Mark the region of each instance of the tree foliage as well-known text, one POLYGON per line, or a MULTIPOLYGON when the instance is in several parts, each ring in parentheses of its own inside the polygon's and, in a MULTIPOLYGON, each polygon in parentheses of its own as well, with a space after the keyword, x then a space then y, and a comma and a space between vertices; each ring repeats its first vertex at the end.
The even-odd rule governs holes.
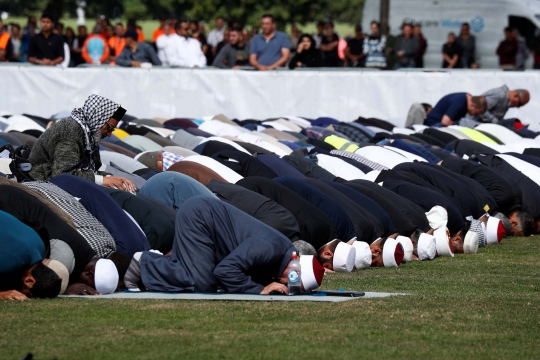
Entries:
MULTIPOLYGON (((261 15, 267 13, 273 14, 279 24, 296 23, 303 24, 319 20, 329 20, 352 23, 360 22, 364 0, 224 0, 220 1, 208 0, 86 0, 87 5, 86 10, 87 16, 94 17, 103 14, 111 18, 157 19, 161 16, 172 17, 182 17, 190 19, 207 21, 221 15, 230 21, 238 21, 243 24, 254 25, 259 24, 261 15)), ((0 0, 0 11, 7 11, 15 15, 22 15, 37 14, 46 9, 59 17, 66 15, 75 15, 76 5, 76 0, 0 0)))

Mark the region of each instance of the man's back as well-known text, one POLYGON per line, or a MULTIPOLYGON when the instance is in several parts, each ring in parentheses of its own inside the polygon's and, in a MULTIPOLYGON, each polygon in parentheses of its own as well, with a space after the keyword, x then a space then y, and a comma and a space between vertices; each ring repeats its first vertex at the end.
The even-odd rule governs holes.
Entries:
POLYGON ((433 126, 441 123, 443 116, 446 115, 454 121, 458 121, 462 118, 467 114, 467 93, 453 93, 445 96, 439 101, 428 115, 425 124, 429 126, 433 126))

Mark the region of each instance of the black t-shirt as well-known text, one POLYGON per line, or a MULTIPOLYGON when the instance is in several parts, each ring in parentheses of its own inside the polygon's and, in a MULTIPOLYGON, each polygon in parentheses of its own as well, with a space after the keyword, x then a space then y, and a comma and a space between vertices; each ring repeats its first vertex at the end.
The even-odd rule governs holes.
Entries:
POLYGON ((349 50, 352 55, 359 55, 363 53, 363 47, 364 39, 351 38, 348 42, 347 42, 349 50))
MULTIPOLYGON (((458 44, 454 42, 453 44, 449 44, 449 43, 444 44, 442 50, 443 54, 447 54, 450 58, 452 58, 456 55, 458 55, 458 59, 456 64, 453 68, 459 68, 461 67, 461 63, 460 59, 463 53, 463 51, 462 47, 458 44)), ((450 64, 445 60, 443 60, 443 68, 447 68, 450 64)))
POLYGON ((236 61, 235 65, 238 66, 242 66, 249 65, 249 54, 246 50, 246 46, 244 42, 244 45, 241 47, 233 45, 232 46, 236 51, 236 61))
POLYGON ((64 58, 64 40, 62 36, 55 34, 51 33, 49 37, 45 37, 41 31, 40 33, 32 37, 29 44, 28 57, 33 57, 39 60, 43 59, 54 60, 60 57, 64 58))
MULTIPOLYGON (((324 63, 326 67, 338 67, 340 62, 340 60, 338 54, 338 47, 335 47, 335 49, 330 51, 323 51, 324 57, 324 63)), ((340 41, 338 35, 334 33, 332 39, 329 40, 327 36, 323 36, 321 43, 322 45, 326 45, 336 41, 340 41)))

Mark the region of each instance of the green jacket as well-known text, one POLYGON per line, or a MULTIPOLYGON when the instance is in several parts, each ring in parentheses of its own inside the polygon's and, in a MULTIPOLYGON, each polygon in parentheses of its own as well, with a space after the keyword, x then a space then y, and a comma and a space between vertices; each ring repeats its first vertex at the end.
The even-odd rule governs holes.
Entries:
POLYGON ((29 159, 32 165, 32 169, 29 174, 34 180, 48 180, 54 177, 64 174, 70 174, 95 182, 95 172, 101 167, 101 163, 99 151, 93 153, 95 168, 89 168, 90 160, 90 153, 86 148, 84 131, 76 121, 71 118, 67 118, 57 122, 40 136, 32 150, 29 159))

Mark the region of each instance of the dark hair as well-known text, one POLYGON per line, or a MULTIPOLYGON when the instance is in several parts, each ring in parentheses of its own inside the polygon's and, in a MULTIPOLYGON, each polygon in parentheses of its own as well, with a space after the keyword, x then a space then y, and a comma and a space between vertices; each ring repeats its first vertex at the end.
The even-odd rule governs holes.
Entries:
POLYGON ((413 25, 413 24, 409 22, 404 22, 401 27, 402 31, 405 27, 410 26, 412 29, 413 25))
POLYGON ((69 27, 67 27, 65 32, 67 36, 67 34, 70 30, 72 34, 75 38, 75 33, 73 28, 69 27))
POLYGON ((456 37, 456 34, 453 32, 449 32, 447 36, 453 35, 451 36, 456 37))
POLYGON ((34 285, 30 290, 31 293, 34 298, 52 298, 58 296, 61 288, 61 280, 55 272, 43 264, 44 263, 39 262, 34 268, 31 273, 35 280, 36 281, 34 285))
POLYGON ((465 224, 464 226, 460 232, 460 234, 459 234, 463 242, 465 238, 467 233, 470 229, 471 225, 471 222, 467 220, 466 222, 465 220, 465 224))
POLYGON ((355 26, 355 30, 358 31, 362 31, 363 29, 362 30, 362 25, 358 24, 355 26))
POLYGON ((221 19, 221 20, 225 21, 225 18, 223 16, 219 16, 215 19, 217 20, 221 19))
POLYGON ((115 251, 111 253, 108 257, 115 265, 118 271, 119 277, 119 279, 123 279, 126 272, 129 267, 132 259, 115 251))
POLYGON ((20 30, 21 29, 20 25, 16 24, 17 23, 12 23, 11 26, 13 28, 18 28, 20 30))
POLYGON ((463 27, 464 26, 468 26, 466 27, 470 28, 470 26, 468 22, 464 22, 460 25, 463 27))
POLYGON ((512 32, 513 30, 513 28, 509 27, 505 27, 504 32, 512 32))
POLYGON ((434 108, 433 107, 431 104, 425 103, 420 104, 422 105, 425 111, 426 111, 430 108, 434 108))
POLYGON ((64 24, 60 22, 58 22, 55 24, 55 28, 60 29, 62 29, 63 30, 64 28, 64 24))
POLYGON ((243 31, 244 30, 238 27, 233 27, 229 29, 229 32, 234 32, 232 31, 242 34, 243 31))
POLYGON ((330 25, 333 29, 334 27, 334 23, 331 21, 327 21, 325 25, 330 25))
POLYGON ((180 19, 176 22, 175 26, 175 30, 177 30, 181 29, 182 26, 181 25, 185 23, 187 23, 189 26, 189 21, 185 19, 180 19))
POLYGON ((41 20, 45 19, 45 18, 50 20, 50 21, 54 23, 56 22, 55 19, 52 14, 48 13, 43 13, 41 17, 41 20))
POLYGON ((516 216, 524 233, 524 236, 530 236, 534 231, 535 226, 535 222, 534 219, 530 213, 523 211, 519 211, 516 216))
POLYGON ((377 21, 373 20, 370 25, 376 25, 380 30, 380 23, 377 21))
POLYGON ((115 28, 117 26, 121 26, 123 28, 124 27, 122 23, 123 22, 118 22, 115 24, 115 28))
POLYGON ((130 18, 129 20, 128 18, 127 26, 130 26, 135 27, 136 25, 136 20, 134 18, 130 18))
POLYGON ((268 18, 270 18, 273 24, 274 22, 275 24, 275 19, 273 15, 271 14, 265 13, 267 14, 263 14, 261 17, 261 19, 268 18))

